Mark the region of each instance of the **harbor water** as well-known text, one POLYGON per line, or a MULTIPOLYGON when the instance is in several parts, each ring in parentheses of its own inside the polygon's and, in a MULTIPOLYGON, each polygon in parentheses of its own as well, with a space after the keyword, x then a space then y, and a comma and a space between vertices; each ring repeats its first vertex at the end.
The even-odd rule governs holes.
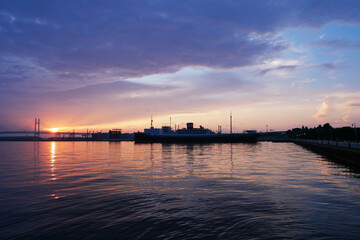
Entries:
POLYGON ((261 142, 254 144, 135 144, 131 142, 0 142, 0 239, 7 239, 358 239, 360 235, 360 172, 352 167, 340 165, 330 159, 292 143, 281 143, 261 142))

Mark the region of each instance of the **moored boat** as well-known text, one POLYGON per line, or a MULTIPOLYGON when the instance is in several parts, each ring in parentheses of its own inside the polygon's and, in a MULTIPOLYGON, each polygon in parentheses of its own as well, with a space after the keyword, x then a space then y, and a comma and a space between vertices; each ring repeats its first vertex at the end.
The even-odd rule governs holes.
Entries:
POLYGON ((173 132, 169 126, 165 126, 160 129, 155 128, 151 126, 151 129, 144 129, 144 132, 140 132, 134 133, 135 141, 137 143, 218 143, 245 142, 252 143, 256 142, 259 135, 256 131, 253 130, 242 133, 232 133, 226 134, 220 133, 216 133, 212 131, 201 126, 198 128, 194 128, 192 123, 187 123, 187 128, 179 129, 173 132))

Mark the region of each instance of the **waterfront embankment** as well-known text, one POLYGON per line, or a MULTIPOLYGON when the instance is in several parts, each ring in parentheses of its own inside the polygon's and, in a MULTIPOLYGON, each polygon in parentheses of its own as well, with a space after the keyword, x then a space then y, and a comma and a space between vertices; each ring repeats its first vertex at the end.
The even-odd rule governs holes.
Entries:
POLYGON ((294 139, 293 142, 315 151, 319 152, 322 154, 330 156, 345 164, 348 164, 360 166, 360 143, 348 142, 341 142, 322 140, 312 140, 294 139))

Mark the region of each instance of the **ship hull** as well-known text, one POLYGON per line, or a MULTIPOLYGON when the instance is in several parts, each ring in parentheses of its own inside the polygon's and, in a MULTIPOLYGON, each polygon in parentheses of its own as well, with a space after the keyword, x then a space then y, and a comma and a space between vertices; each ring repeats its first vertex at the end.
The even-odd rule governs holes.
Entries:
POLYGON ((170 134, 154 135, 143 133, 135 133, 135 143, 232 143, 239 142, 252 143, 257 142, 257 137, 258 139, 259 134, 170 134))

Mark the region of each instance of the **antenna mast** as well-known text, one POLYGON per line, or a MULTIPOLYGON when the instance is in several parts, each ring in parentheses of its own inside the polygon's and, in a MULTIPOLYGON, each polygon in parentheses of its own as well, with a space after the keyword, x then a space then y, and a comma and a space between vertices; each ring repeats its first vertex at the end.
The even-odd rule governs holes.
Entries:
POLYGON ((151 114, 151 128, 153 128, 153 116, 151 114))
POLYGON ((232 134, 232 112, 230 112, 230 134, 232 134))

